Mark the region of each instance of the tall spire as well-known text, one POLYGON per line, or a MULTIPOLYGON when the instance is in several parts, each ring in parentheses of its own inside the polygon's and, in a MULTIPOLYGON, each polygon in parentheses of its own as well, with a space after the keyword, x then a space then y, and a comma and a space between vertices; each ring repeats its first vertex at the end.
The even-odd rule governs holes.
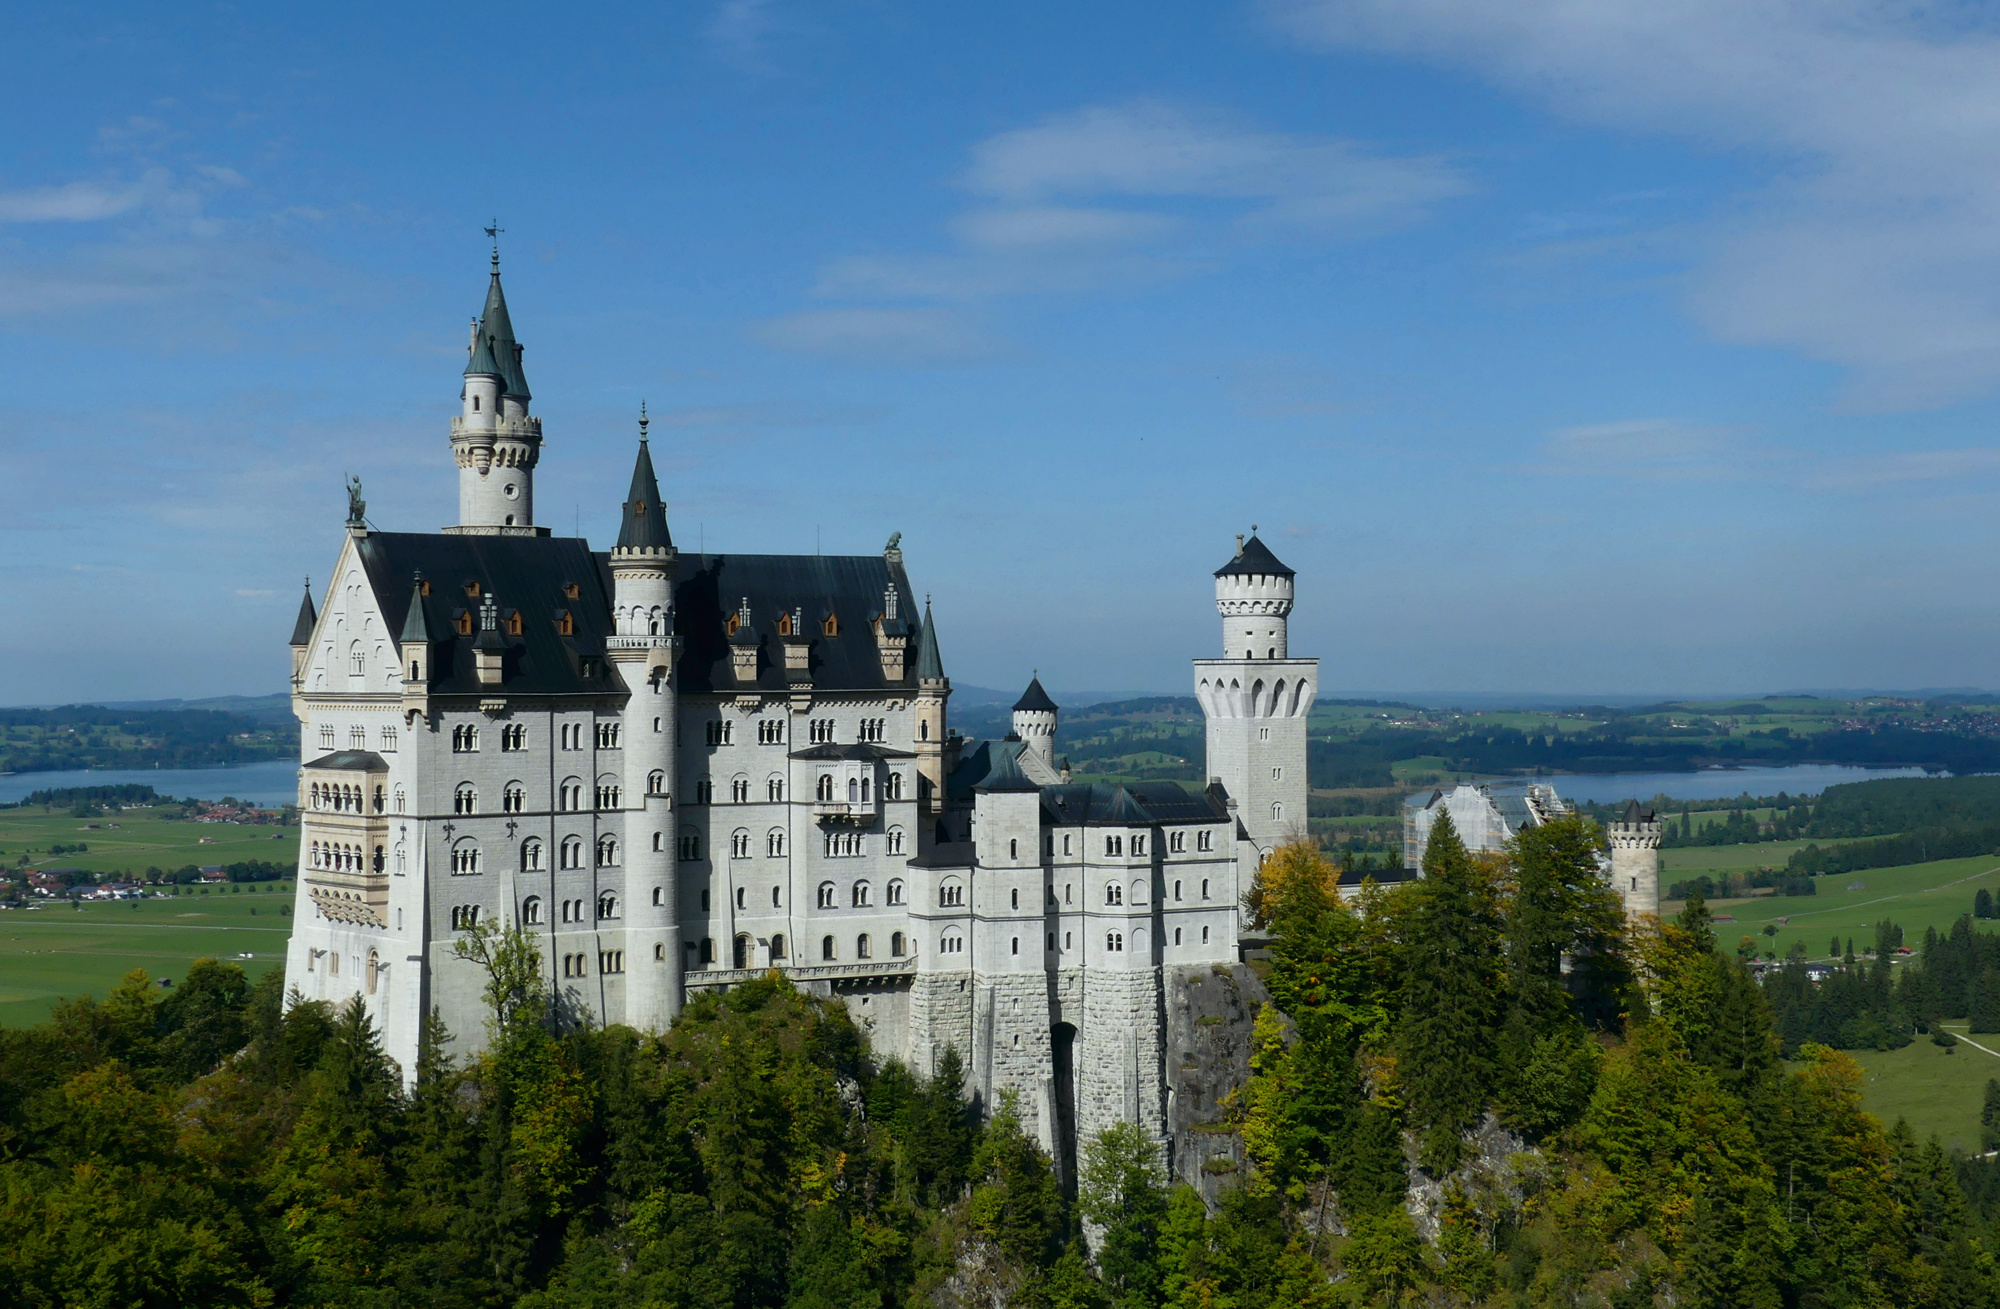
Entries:
POLYGON ((404 644, 417 643, 429 643, 435 639, 429 625, 426 611, 423 601, 423 580, 420 572, 414 575, 412 595, 399 641, 404 644))
POLYGON ((311 644, 317 618, 316 611, 313 603, 309 577, 305 583, 305 589, 290 645, 297 647, 303 647, 311 644))
POLYGON ((639 446, 628 496, 623 506, 620 532, 616 544, 619 550, 673 550, 673 545, 650 454, 646 431, 649 422, 642 402, 639 446))
POLYGON ((920 680, 935 680, 944 678, 929 596, 925 602, 925 612, 919 637, 915 671, 920 680))

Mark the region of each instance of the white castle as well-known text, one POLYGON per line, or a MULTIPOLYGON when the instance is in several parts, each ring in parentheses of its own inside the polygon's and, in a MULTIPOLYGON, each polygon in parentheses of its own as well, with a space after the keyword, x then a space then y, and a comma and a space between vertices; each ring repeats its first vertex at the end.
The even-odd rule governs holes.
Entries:
POLYGON ((672 540, 642 422, 617 543, 607 554, 534 524, 533 480, 543 443, 501 287, 497 253, 450 434, 459 473, 460 523, 437 534, 379 532, 367 525, 355 487, 346 535, 320 606, 306 594, 292 641, 292 700, 302 728, 300 876, 286 977, 309 1000, 363 999, 400 1066, 415 1069, 422 1018, 435 1008, 464 1052, 483 1041, 482 972, 453 954, 454 939, 493 918, 533 934, 561 1009, 578 1019, 663 1030, 693 992, 740 984, 771 971, 846 1003, 878 1050, 927 1073, 953 1047, 985 1105, 1013 1091, 1026 1129, 1062 1161, 1109 1123, 1135 1121, 1164 1141, 1171 1125, 1164 1010, 1190 976, 1238 961, 1239 899, 1264 854, 1306 826, 1306 720, 1316 692, 1317 660, 1291 657, 1285 640, 1295 576, 1253 535, 1215 576, 1224 657, 1196 661, 1196 687, 1207 722, 1207 786, 1070 784, 1054 762, 1057 705, 1032 682, 1003 741, 969 742, 947 728, 948 680, 928 599, 919 620, 897 535, 879 556, 682 554, 672 540))

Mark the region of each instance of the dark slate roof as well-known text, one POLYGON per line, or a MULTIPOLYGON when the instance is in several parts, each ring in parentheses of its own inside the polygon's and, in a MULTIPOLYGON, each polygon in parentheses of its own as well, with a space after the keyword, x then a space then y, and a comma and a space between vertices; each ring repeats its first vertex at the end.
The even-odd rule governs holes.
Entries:
POLYGON ((438 639, 428 622, 422 592, 423 585, 421 575, 416 575, 413 581, 410 604, 399 639, 399 643, 412 644, 428 643, 438 639))
POLYGON ((1342 887, 1359 887, 1367 880, 1371 879, 1381 886, 1395 885, 1418 880, 1417 870, 1398 868, 1397 869, 1345 870, 1338 875, 1337 884, 1342 887))
POLYGON ((1019 749, 992 751, 992 765, 974 789, 983 792, 1039 792, 1041 787, 1022 772, 1018 764, 1019 749))
POLYGON ((496 355, 494 342, 482 323, 474 332, 474 343, 463 375, 468 377, 475 376, 500 376, 504 388, 505 378, 496 355))
POLYGON ((1043 809, 1051 822, 1060 825, 1135 826, 1220 822, 1228 818, 1226 803, 1215 789, 1196 791, 1174 781, 1154 781, 1120 785, 1073 783, 1043 788, 1043 809))
POLYGON ((491 274, 488 293, 481 315, 479 335, 490 343, 493 358, 503 379, 503 393, 525 400, 532 399, 521 363, 521 348, 515 337, 502 288, 497 263, 491 274))
POLYGON ((813 687, 824 690, 884 690, 909 686, 908 679, 893 683, 885 679, 878 645, 870 623, 882 611, 883 597, 892 580, 902 594, 910 594, 909 582, 900 563, 892 564, 883 556, 683 554, 676 589, 676 630, 684 644, 677 670, 680 689, 686 693, 730 693, 740 688, 733 674, 726 620, 747 596, 755 620, 749 631, 758 646, 756 688, 783 692, 788 686, 782 639, 776 630, 778 616, 802 610, 810 630, 808 667, 813 687), (826 637, 815 622, 829 613, 838 619, 838 636, 826 637))
POLYGON ((628 498, 623 505, 620 531, 616 544, 619 549, 672 549, 672 544, 666 514, 646 439, 641 436, 628 498))
POLYGON ((311 644, 316 622, 316 613, 308 583, 305 590, 290 644, 295 647, 307 646, 311 644))
POLYGON ((1639 825, 1654 822, 1655 814, 1651 808, 1641 806, 1636 799, 1630 801, 1620 820, 1629 825, 1639 825))
POLYGON ((624 691, 622 681, 602 657, 605 639, 612 629, 609 584, 600 558, 579 538, 370 532, 355 544, 382 613, 393 614, 400 608, 420 609, 405 624, 421 619, 438 646, 430 689, 433 694, 602 694, 624 691), (463 611, 477 617, 483 598, 491 596, 522 612, 523 635, 505 638, 504 681, 498 689, 479 682, 474 669, 472 635, 459 636, 455 618, 463 611), (432 583, 429 597, 411 594, 410 579, 419 572, 432 583), (558 625, 565 610, 572 616, 574 635, 562 636, 558 625), (481 598, 467 596, 466 584, 479 584, 481 598), (565 587, 576 586, 578 598, 567 598, 565 587))
POLYGON ((387 771, 389 767, 385 760, 376 752, 347 750, 329 754, 303 764, 304 768, 319 769, 365 771, 387 771))
POLYGON ((1216 570, 1215 576, 1256 575, 1295 577, 1295 571, 1284 564, 1254 534, 1244 542, 1236 555, 1220 569, 1216 570))
POLYGON ((1014 711, 1029 711, 1058 712, 1058 707, 1048 695, 1036 675, 1032 680, 1022 697, 1013 706, 1014 711))
POLYGON ((829 743, 809 747, 790 753, 789 758, 797 760, 903 759, 916 757, 915 753, 873 743, 853 743, 845 744, 829 743))
POLYGON ((918 645, 915 663, 915 675, 921 679, 938 679, 944 676, 937 642, 935 626, 928 597, 925 603, 925 611, 918 637, 918 645))

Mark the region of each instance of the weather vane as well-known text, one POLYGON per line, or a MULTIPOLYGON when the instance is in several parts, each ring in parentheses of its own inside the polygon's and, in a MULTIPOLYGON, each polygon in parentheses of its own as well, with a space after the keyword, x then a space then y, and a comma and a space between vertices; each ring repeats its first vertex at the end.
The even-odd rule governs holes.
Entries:
POLYGON ((494 270, 498 271, 498 252, 497 237, 506 230, 500 227, 496 216, 492 224, 483 229, 492 242, 492 262, 494 270))
POLYGON ((647 431, 649 423, 649 419, 647 415, 646 402, 642 399, 639 421, 640 436, 643 443, 647 438, 647 431))

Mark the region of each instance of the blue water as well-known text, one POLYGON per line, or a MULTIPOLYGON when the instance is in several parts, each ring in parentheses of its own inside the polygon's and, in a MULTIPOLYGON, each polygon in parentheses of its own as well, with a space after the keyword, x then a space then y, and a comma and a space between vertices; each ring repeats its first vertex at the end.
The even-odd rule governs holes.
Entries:
POLYGON ((1756 796, 1772 796, 1782 792, 1792 795, 1816 795, 1829 786, 1886 777, 1925 776, 1924 770, 1913 768, 1871 768, 1855 766, 1801 764, 1792 766, 1702 770, 1694 772, 1554 776, 1546 779, 1563 799, 1578 803, 1610 804, 1630 799, 1649 800, 1661 792, 1676 799, 1698 800, 1727 799, 1746 793, 1756 796))
POLYGON ((62 787, 134 784, 150 785, 163 796, 217 800, 229 795, 264 808, 297 801, 298 762, 284 759, 205 769, 157 770, 84 770, 0 775, 0 803, 12 803, 35 791, 62 787))

